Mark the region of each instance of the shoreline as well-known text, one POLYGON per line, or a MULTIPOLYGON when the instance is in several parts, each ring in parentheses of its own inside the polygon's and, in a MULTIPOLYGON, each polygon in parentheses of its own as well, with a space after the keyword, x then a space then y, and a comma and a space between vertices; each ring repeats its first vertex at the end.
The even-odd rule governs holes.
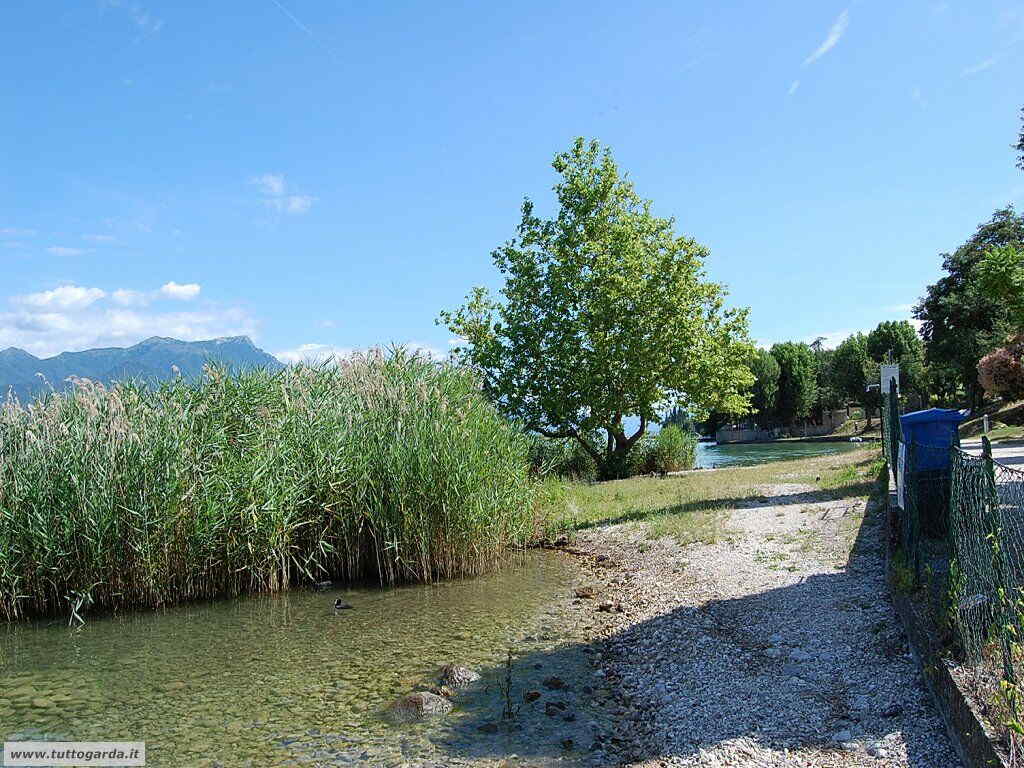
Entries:
POLYGON ((862 444, 876 443, 881 442, 882 438, 875 436, 845 435, 846 436, 827 435, 823 436, 812 436, 806 437, 784 438, 769 440, 732 441, 724 443, 720 443, 713 441, 715 445, 727 446, 738 445, 762 445, 797 443, 819 443, 830 442, 849 443, 851 437, 860 437, 862 444))

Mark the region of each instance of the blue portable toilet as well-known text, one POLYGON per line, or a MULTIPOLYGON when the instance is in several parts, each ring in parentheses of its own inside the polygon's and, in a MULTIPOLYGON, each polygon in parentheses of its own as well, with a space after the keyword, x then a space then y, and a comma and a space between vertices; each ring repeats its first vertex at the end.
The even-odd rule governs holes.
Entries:
POLYGON ((949 468, 950 447, 959 445, 958 425, 967 417, 968 411, 949 409, 932 408, 901 415, 900 421, 904 444, 913 444, 913 471, 943 470, 949 468))

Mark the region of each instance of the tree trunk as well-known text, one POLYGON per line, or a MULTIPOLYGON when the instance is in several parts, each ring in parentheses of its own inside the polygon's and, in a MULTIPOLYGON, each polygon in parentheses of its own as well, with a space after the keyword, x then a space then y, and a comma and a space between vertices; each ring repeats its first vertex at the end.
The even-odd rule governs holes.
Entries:
POLYGON ((607 446, 603 461, 598 461, 598 473, 600 479, 605 480, 627 478, 630 474, 629 458, 631 450, 639 439, 645 434, 647 425, 646 419, 641 417, 639 428, 633 435, 627 436, 622 428, 621 421, 621 416, 617 416, 615 422, 606 429, 608 435, 607 446))

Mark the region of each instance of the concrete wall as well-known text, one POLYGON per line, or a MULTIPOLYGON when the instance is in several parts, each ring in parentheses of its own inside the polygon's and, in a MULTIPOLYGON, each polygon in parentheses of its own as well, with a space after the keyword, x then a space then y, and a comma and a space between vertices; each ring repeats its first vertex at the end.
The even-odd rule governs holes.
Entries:
POLYGON ((805 437, 822 436, 830 434, 844 424, 847 419, 847 412, 843 409, 825 413, 822 419, 822 424, 818 425, 795 426, 790 428, 777 428, 769 430, 761 430, 752 425, 742 424, 731 425, 720 429, 716 432, 716 442, 721 443, 750 442, 759 442, 768 441, 785 437, 805 437))

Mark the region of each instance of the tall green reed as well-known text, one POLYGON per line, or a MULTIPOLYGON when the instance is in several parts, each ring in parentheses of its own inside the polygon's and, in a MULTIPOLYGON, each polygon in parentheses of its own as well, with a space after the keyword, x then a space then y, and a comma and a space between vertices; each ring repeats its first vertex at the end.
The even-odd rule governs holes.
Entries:
POLYGON ((107 609, 160 606, 181 601, 277 590, 321 580, 423 581, 481 573, 499 562, 508 547, 524 544, 533 532, 526 438, 486 402, 472 373, 399 350, 360 356, 331 365, 299 365, 280 372, 252 371, 230 376, 213 366, 200 381, 175 380, 154 389, 131 382, 109 388, 79 379, 68 394, 53 393, 24 407, 10 400, 0 408, 0 617, 70 614, 85 604, 107 609))

